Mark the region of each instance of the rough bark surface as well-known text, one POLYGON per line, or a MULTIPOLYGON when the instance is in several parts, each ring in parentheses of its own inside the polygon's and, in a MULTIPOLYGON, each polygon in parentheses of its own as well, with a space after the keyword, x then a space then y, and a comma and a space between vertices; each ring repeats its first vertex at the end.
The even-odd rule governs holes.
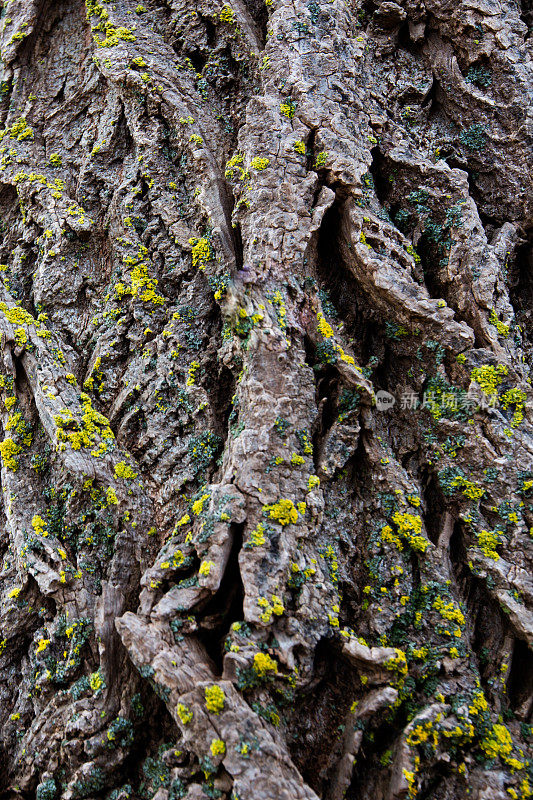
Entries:
POLYGON ((0 797, 12 800, 138 799, 347 800, 506 800, 532 797, 533 633, 532 285, 532 17, 527 0, 269 0, 117 0, 9 0, 1 5, 0 255, 1 419, 0 797))

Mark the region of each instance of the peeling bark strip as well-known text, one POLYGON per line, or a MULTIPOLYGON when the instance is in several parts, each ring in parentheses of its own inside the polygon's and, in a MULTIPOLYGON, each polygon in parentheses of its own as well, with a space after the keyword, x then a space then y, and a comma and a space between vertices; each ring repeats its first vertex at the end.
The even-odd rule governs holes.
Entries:
POLYGON ((135 0, 7 0, 0 15, 0 348, 1 468, 0 797, 9 800, 202 800, 423 800, 525 800, 533 795, 533 581, 533 477, 530 368, 532 356, 531 10, 516 4, 311 0, 135 0))

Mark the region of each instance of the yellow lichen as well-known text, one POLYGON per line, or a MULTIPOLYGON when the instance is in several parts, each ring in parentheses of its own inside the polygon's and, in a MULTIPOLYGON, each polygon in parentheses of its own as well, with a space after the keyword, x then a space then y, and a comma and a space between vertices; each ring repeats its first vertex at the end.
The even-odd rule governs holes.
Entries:
POLYGON ((116 477, 121 478, 125 480, 132 480, 137 477, 137 473, 128 465, 127 465, 125 461, 121 461, 116 464, 114 469, 114 473, 116 477))
POLYGON ((212 260, 212 250, 208 239, 204 238, 192 238, 188 240, 192 247, 192 262, 193 266, 197 266, 199 270, 204 271, 207 263, 212 260))
POLYGON ((267 653, 259 652, 254 655, 253 668, 258 675, 263 678, 273 673, 277 673, 278 666, 277 661, 271 658, 267 653))
POLYGON ((279 523, 280 525, 285 526, 291 523, 296 523, 298 519, 298 512, 292 500, 288 499, 280 499, 277 503, 263 506, 263 511, 268 513, 269 517, 279 523))
POLYGON ((177 708, 177 712, 178 716, 182 723, 182 724, 186 725, 190 723, 193 718, 193 714, 192 710, 182 703, 178 703, 177 708))
POLYGON ((210 561, 203 561, 200 566, 199 569, 199 574, 204 577, 208 576, 210 574, 211 568, 215 566, 214 562, 210 561))
POLYGON ((496 367, 491 365, 483 365, 478 368, 474 368, 471 373, 471 379, 477 383, 486 395, 491 396, 496 395, 498 386, 502 381, 504 376, 508 375, 508 368, 504 365, 499 364, 496 367))
POLYGON ((4 467, 9 470, 15 472, 17 471, 19 464, 15 457, 17 455, 21 452, 21 448, 10 438, 5 438, 0 444, 0 454, 4 467))
POLYGON ((210 751, 213 756, 224 755, 226 751, 226 746, 223 740, 219 739, 213 739, 210 746, 210 751))
POLYGON ((225 697, 223 689, 217 685, 213 685, 209 687, 205 687, 204 692, 206 709, 218 715, 223 710, 225 703, 225 697))

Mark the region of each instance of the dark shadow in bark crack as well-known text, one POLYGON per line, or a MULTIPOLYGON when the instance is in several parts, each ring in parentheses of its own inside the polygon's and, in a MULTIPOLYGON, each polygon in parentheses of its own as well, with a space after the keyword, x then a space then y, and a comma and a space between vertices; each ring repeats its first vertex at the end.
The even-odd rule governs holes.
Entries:
POLYGON ((430 475, 428 479, 424 483, 423 495, 426 510, 424 516, 424 521, 428 536, 434 545, 438 542, 444 515, 446 508, 442 497, 442 493, 438 486, 437 480, 434 475, 430 475))
POLYGON ((526 232, 524 239, 517 249, 514 262, 511 266, 509 275, 510 289, 510 298, 519 322, 530 339, 533 339, 533 229, 526 232))
POLYGON ((527 40, 531 37, 531 33, 533 29, 533 5, 531 0, 521 0, 521 12, 520 17, 523 22, 527 26, 528 30, 523 40, 527 40))
POLYGON ((523 640, 515 639, 507 685, 507 689, 510 705, 517 716, 521 721, 529 724, 533 723, 533 652, 523 640))
POLYGON ((256 26, 260 42, 262 49, 265 46, 267 34, 268 14, 267 6, 264 0, 244 0, 244 3, 248 10, 256 26))
POLYGON ((231 551, 223 578, 220 587, 216 593, 206 604, 201 613, 199 638, 216 667, 218 674, 222 675, 225 640, 233 623, 244 619, 243 603, 244 599, 244 589, 239 569, 238 556, 242 546, 244 524, 232 524, 231 529, 233 540, 231 551))
POLYGON ((299 696, 291 710, 288 743, 292 759, 300 771, 304 779, 320 796, 324 796, 331 778, 331 771, 341 754, 341 746, 344 721, 348 712, 356 690, 357 677, 352 668, 342 657, 337 645, 330 640, 323 639, 318 643, 315 654, 314 671, 316 680, 308 691, 299 696))
POLYGON ((468 611, 465 615, 471 622, 470 643, 477 660, 483 689, 493 703, 499 704, 503 698, 498 686, 499 670, 509 628, 509 623, 498 603, 489 593, 483 580, 473 575, 468 566, 469 560, 461 527, 457 522, 451 535, 449 552, 453 575, 468 611))

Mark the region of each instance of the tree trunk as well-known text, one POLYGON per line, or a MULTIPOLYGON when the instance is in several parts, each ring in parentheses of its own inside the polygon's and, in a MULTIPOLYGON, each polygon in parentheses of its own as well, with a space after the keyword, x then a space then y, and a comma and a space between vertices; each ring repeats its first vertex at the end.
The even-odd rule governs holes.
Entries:
POLYGON ((2 564, 0 631, 0 798, 141 800, 330 800, 507 800, 532 796, 533 686, 533 476, 530 379, 531 345, 531 11, 514 3, 350 0, 116 0, 11 0, 1 3, 0 253, 2 564))

